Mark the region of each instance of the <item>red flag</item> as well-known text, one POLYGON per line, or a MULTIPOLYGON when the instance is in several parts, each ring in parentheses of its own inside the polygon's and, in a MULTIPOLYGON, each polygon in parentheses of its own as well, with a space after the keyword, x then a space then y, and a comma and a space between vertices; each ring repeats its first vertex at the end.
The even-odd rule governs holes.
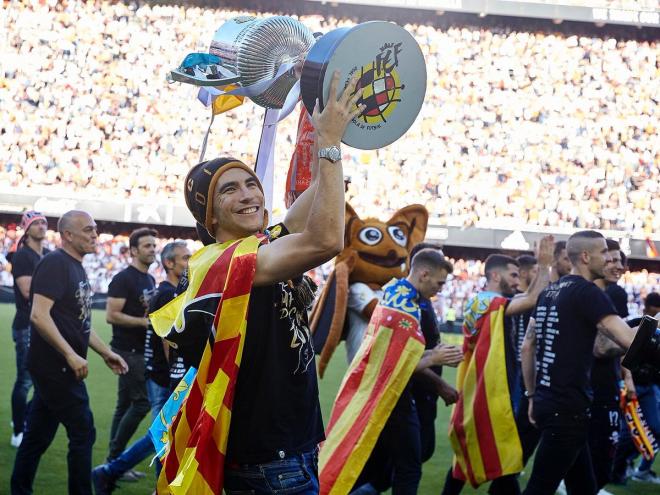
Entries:
POLYGON ((285 197, 285 204, 288 209, 300 194, 309 187, 311 180, 311 166, 313 158, 313 152, 315 137, 315 130, 311 118, 304 105, 301 105, 301 112, 298 124, 297 139, 295 149, 291 159, 289 171, 288 170, 285 197))

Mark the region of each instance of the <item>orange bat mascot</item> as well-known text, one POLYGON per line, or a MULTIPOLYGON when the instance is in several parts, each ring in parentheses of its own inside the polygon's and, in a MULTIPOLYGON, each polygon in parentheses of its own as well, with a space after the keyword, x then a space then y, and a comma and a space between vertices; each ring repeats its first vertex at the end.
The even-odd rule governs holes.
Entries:
POLYGON ((319 366, 319 375, 323 377, 325 369, 334 351, 342 338, 346 339, 347 355, 349 364, 360 345, 369 320, 382 292, 382 287, 393 278, 400 278, 406 276, 410 249, 425 238, 428 221, 428 212, 424 206, 415 204, 400 209, 386 222, 373 218, 361 219, 347 202, 346 206, 344 250, 336 257, 335 266, 312 312, 310 328, 313 333, 315 350, 320 353, 319 366))

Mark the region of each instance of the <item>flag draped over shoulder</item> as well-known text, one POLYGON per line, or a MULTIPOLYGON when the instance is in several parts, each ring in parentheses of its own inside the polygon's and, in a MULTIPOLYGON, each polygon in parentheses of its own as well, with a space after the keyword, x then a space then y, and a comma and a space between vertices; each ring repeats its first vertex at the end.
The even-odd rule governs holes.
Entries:
POLYGON ((319 457, 320 493, 336 495, 349 493, 367 461, 390 414, 423 354, 425 342, 419 326, 420 315, 416 289, 405 280, 394 280, 384 287, 383 298, 372 314, 365 337, 343 380, 334 404, 327 430, 327 438, 321 448, 319 457))
POLYGON ((457 371, 457 388, 460 396, 453 410, 449 427, 450 442, 454 453, 454 478, 468 480, 473 487, 508 474, 519 473, 522 469, 522 450, 512 407, 506 369, 504 320, 507 299, 491 292, 482 292, 469 301, 466 308, 463 329, 465 336, 463 348, 464 358, 457 371))
POLYGON ((268 240, 263 236, 252 236, 241 240, 206 246, 190 258, 188 273, 189 284, 186 291, 149 317, 157 334, 167 337, 168 333, 184 331, 191 311, 198 311, 201 303, 207 309, 208 300, 219 301, 213 323, 214 341, 207 343, 194 381, 182 406, 168 431, 168 447, 157 486, 158 494, 220 494, 223 488, 225 459, 235 386, 244 345, 250 293, 256 268, 257 247, 268 240))

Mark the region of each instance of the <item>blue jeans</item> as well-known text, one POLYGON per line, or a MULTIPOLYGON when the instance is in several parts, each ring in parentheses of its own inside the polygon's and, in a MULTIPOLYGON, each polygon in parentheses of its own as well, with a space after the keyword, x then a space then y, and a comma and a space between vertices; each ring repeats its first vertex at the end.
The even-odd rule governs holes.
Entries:
MULTIPOLYGON (((68 472, 68 494, 73 495, 92 495, 91 473, 92 463, 92 449, 96 436, 92 413, 89 407, 89 400, 84 382, 72 378, 64 379, 55 373, 50 376, 41 377, 33 376, 35 391, 29 412, 23 440, 16 455, 11 481, 11 495, 32 494, 32 486, 40 459, 54 438, 60 423, 64 425, 69 440, 67 460, 68 472)), ((64 491, 61 486, 52 491, 64 491)))
MULTIPOLYGON (((146 434, 121 453, 119 457, 106 464, 106 471, 112 478, 118 478, 148 457, 155 454, 154 446, 151 440, 149 433, 146 434)), ((158 415, 169 396, 169 391, 168 387, 162 387, 149 378, 146 382, 147 388, 147 392, 151 406, 152 414, 154 418, 158 415)), ((160 470, 160 463, 156 462, 156 473, 159 474, 160 470)))
POLYGON ((299 455, 292 455, 283 459, 260 464, 237 464, 227 463, 225 467, 225 475, 224 490, 227 495, 270 494, 282 494, 315 495, 319 493, 318 467, 318 451, 316 450, 299 455))
POLYGON ((12 328, 12 333, 15 344, 16 366, 16 379, 13 389, 11 399, 13 430, 15 435, 23 432, 25 423, 26 415, 29 405, 27 398, 29 390, 32 386, 32 381, 27 368, 27 357, 30 340, 30 327, 20 329, 12 328))
MULTIPOLYGON (((655 438, 660 440, 660 387, 657 385, 647 385, 649 386, 638 385, 636 389, 638 400, 646 421, 655 438)), ((643 459, 640 464, 638 469, 641 471, 646 471, 650 469, 653 463, 653 460, 648 461, 643 459)))

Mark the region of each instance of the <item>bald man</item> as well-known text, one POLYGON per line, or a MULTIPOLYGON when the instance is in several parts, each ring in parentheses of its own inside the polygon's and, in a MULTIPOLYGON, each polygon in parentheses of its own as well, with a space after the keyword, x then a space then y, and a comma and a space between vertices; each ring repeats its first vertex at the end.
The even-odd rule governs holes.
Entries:
POLYGON ((16 456, 11 481, 11 495, 32 494, 32 486, 40 458, 50 445, 60 423, 64 425, 69 440, 68 465, 68 493, 73 494, 91 494, 92 447, 95 440, 95 430, 84 380, 88 373, 87 351, 89 346, 102 357, 108 367, 116 374, 124 374, 128 369, 125 361, 105 344, 91 328, 91 289, 82 264, 82 257, 97 250, 97 225, 87 212, 73 210, 64 214, 57 224, 63 247, 48 254, 41 259, 33 274, 31 288, 31 343, 28 355, 28 367, 34 383, 34 395, 28 416, 25 434, 16 456))
POLYGON ((592 281, 604 277, 604 269, 611 259, 605 238, 596 231, 583 231, 573 234, 568 240, 566 248, 573 270, 549 286, 541 293, 533 317, 530 321, 521 352, 523 376, 529 400, 528 419, 540 429, 541 436, 531 476, 524 495, 554 494, 562 478, 573 493, 594 494, 598 492, 587 441, 593 396, 589 380, 593 359, 594 344, 599 332, 624 349, 628 349, 635 334, 618 315, 610 299, 592 281))

